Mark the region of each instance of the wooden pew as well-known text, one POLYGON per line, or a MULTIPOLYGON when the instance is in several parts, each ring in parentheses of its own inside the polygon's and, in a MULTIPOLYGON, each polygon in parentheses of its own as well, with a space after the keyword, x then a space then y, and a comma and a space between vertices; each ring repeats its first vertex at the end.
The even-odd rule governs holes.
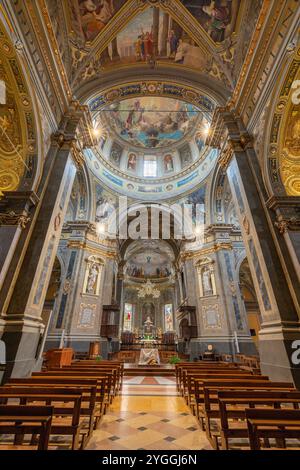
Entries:
MULTIPOLYGON (((96 400, 97 384, 95 381, 94 385, 84 385, 81 383, 78 385, 73 384, 69 388, 62 384, 53 383, 49 388, 49 383, 45 384, 40 384, 32 383, 32 379, 28 384, 9 384, 5 387, 0 387, 0 400, 3 394, 11 395, 18 394, 21 400, 20 404, 30 403, 32 394, 39 394, 49 396, 47 403, 50 402, 53 395, 62 395, 66 397, 63 401, 67 400, 67 396, 81 394, 80 420, 81 424, 80 430, 81 444, 81 448, 85 447, 92 434, 95 425, 96 415, 96 400)), ((54 417, 53 426, 57 420, 54 417)), ((55 409, 54 415, 57 415, 56 408, 55 409)))
POLYGON ((10 387, 19 387, 26 386, 34 388, 37 387, 45 387, 49 389, 60 388, 71 389, 75 388, 82 392, 82 405, 81 414, 89 417, 89 427, 96 429, 102 417, 106 410, 106 377, 102 378, 91 378, 69 377, 52 377, 47 375, 43 375, 38 377, 31 377, 26 379, 20 378, 9 379, 5 386, 10 387), (95 390, 96 390, 96 406, 93 410, 93 402, 95 390))
MULTIPOLYGON (((204 371, 202 374, 198 372, 187 375, 187 387, 185 384, 184 397, 188 405, 190 406, 194 415, 196 411, 195 408, 195 381, 198 381, 202 379, 206 380, 211 379, 232 379, 251 380, 255 379, 253 375, 248 373, 245 371, 237 371, 236 372, 228 373, 228 371, 222 373, 222 371, 218 371, 218 373, 204 371)), ((268 376, 256 376, 257 380, 264 380, 264 381, 268 380, 268 376)))
MULTIPOLYGON (((246 371, 238 370, 227 370, 221 369, 217 371, 206 370, 204 369, 200 371, 198 370, 192 370, 184 371, 183 381, 182 388, 183 386, 182 395, 186 400, 187 404, 191 404, 191 402, 194 396, 195 384, 195 380, 202 378, 219 378, 223 377, 226 378, 226 376, 232 378, 239 378, 241 377, 250 379, 254 377, 252 374, 246 371)), ((266 380, 269 378, 266 376, 258 376, 260 380, 266 380)))
POLYGON ((278 389, 278 383, 271 382, 268 387, 258 390, 230 390, 218 390, 217 394, 218 402, 218 407, 210 411, 210 420, 213 416, 218 422, 218 432, 215 434, 214 439, 220 438, 222 449, 229 449, 229 444, 228 439, 248 438, 245 411, 248 407, 257 409, 263 407, 279 408, 283 405, 298 408, 300 403, 300 393, 292 389, 278 389))
MULTIPOLYGON (((112 397, 117 396, 121 387, 122 381, 120 368, 117 366, 92 366, 86 365, 88 366, 76 365, 78 364, 63 368, 63 370, 70 371, 77 371, 75 372, 81 371, 83 375, 90 372, 100 372, 107 373, 112 375, 112 397)), ((47 372, 59 371, 59 369, 49 369, 47 372)))
MULTIPOLYGON (((276 409, 270 410, 246 409, 245 412, 247 423, 248 434, 250 447, 251 450, 260 450, 261 446, 260 439, 268 440, 271 438, 279 439, 285 448, 286 439, 295 439, 300 440, 300 410, 280 410, 276 409)), ((300 442, 298 447, 300 448, 300 442)))
POLYGON ((214 363, 216 362, 210 363, 206 362, 204 363, 182 363, 175 365, 176 380, 178 392, 182 394, 183 387, 184 375, 185 371, 192 370, 200 370, 198 371, 205 370, 211 371, 224 370, 239 370, 235 364, 223 363, 214 363))
MULTIPOLYGON (((293 390, 294 388, 293 384, 289 383, 270 382, 269 380, 265 380, 252 375, 250 379, 229 379, 228 377, 224 378, 206 379, 200 379, 195 381, 195 400, 196 414, 203 429, 205 428, 205 416, 208 418, 209 407, 212 402, 206 402, 206 408, 205 410, 204 395, 204 388, 211 389, 213 393, 217 394, 218 391, 225 390, 245 390, 249 389, 251 390, 270 389, 268 388, 277 389, 293 390)), ((210 437, 209 432, 207 437, 210 437)))
POLYGON ((13 435, 15 436, 14 443, 13 445, 6 444, 0 444, 0 450, 15 450, 19 449, 26 450, 32 450, 32 444, 26 445, 18 446, 19 436, 23 437, 25 433, 40 437, 34 443, 38 450, 47 450, 48 446, 52 420, 53 408, 50 406, 40 406, 0 405, 0 436, 4 434, 13 435))
POLYGON ((37 389, 32 389, 28 387, 20 388, 0 387, 0 403, 5 405, 10 404, 12 399, 14 406, 17 400, 19 405, 32 405, 33 402, 40 406, 52 406, 53 410, 53 414, 51 428, 51 435, 68 436, 72 436, 72 450, 78 449, 80 444, 80 434, 83 423, 80 419, 80 415, 82 395, 81 392, 74 390, 68 390, 54 389, 46 390, 45 388, 37 389))
POLYGON ((42 374, 46 374, 54 376, 70 376, 91 377, 102 377, 107 376, 107 392, 109 399, 109 403, 112 403, 113 398, 117 395, 118 391, 118 381, 117 370, 114 368, 91 368, 91 369, 83 367, 67 367, 63 369, 50 369, 44 372, 36 372, 32 374, 33 377, 38 376, 42 374))
POLYGON ((53 379, 60 378, 81 378, 79 379, 87 378, 85 379, 91 378, 95 379, 102 385, 96 386, 99 388, 100 394, 97 395, 97 403, 101 403, 103 407, 103 412, 105 413, 112 401, 112 377, 113 377, 111 373, 101 371, 97 372, 94 371, 90 372, 85 371, 84 373, 80 370, 60 370, 56 371, 42 372, 33 373, 32 376, 33 378, 38 377, 48 377, 53 379), (102 387, 104 387, 104 396, 102 396, 102 387))
POLYGON ((182 396, 184 396, 186 391, 188 387, 189 382, 193 382, 193 377, 200 374, 204 374, 204 373, 217 376, 224 375, 252 375, 250 372, 241 370, 237 368, 224 367, 220 367, 216 369, 206 368, 202 367, 200 368, 184 368, 181 373, 181 382, 180 391, 182 396))
POLYGON ((72 362, 72 366, 89 366, 93 367, 110 366, 115 366, 118 368, 119 376, 119 389, 121 389, 123 381, 124 371, 124 363, 120 361, 118 361, 100 360, 102 361, 90 360, 86 360, 76 361, 72 362))

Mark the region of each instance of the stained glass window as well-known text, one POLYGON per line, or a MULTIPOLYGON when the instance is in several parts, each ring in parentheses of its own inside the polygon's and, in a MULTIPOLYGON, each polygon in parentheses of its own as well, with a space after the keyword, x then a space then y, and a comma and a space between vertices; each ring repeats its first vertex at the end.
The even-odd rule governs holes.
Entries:
POLYGON ((132 331, 133 317, 133 313, 134 307, 133 305, 129 303, 125 303, 124 310, 124 325, 123 330, 126 331, 132 331))
POLYGON ((172 304, 166 304, 164 308, 165 324, 165 331, 173 331, 173 308, 172 304))

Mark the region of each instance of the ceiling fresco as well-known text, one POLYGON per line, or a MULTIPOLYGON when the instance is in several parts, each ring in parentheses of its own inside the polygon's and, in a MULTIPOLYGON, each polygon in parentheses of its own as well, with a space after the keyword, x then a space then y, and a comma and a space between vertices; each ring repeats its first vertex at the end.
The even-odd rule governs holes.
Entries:
POLYGON ((176 0, 159 2, 135 0, 65 0, 61 15, 56 15, 58 0, 47 0, 49 13, 53 24, 53 28, 72 89, 81 87, 83 83, 106 71, 117 70, 138 65, 147 65, 152 68, 166 67, 197 71, 216 80, 216 84, 229 90, 233 89, 240 71, 263 0, 176 0))
POLYGON ((112 104, 106 111, 102 111, 101 115, 105 114, 105 119, 108 126, 111 129, 124 141, 138 147, 153 149, 154 148, 164 148, 176 143, 185 137, 195 126, 200 121, 204 119, 202 113, 195 107, 188 103, 170 98, 158 97, 153 97, 145 97, 129 99, 112 104))
POLYGON ((125 273, 129 276, 138 278, 146 277, 161 278, 170 276, 173 272, 174 253, 165 241, 143 240, 143 243, 136 241, 130 246, 126 254, 126 260, 125 273))
POLYGON ((182 3, 200 24, 209 35, 213 41, 220 43, 226 40, 234 32, 237 18, 241 2, 238 0, 181 0, 182 3))
POLYGON ((203 69, 207 66, 207 58, 201 49, 178 24, 169 14, 158 8, 149 8, 135 17, 134 17, 120 33, 102 54, 100 59, 101 67, 151 62, 151 60, 160 61, 172 64, 181 64, 187 67, 203 69))
POLYGON ((73 25, 76 26, 76 29, 86 41, 92 42, 126 2, 126 0, 76 0, 69 3, 71 4, 73 25))

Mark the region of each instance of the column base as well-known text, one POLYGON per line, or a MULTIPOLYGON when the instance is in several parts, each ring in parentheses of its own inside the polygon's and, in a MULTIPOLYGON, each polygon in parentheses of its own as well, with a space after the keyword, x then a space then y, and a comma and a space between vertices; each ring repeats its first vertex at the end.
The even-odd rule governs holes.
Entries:
MULTIPOLYGON (((300 364, 295 363, 295 361, 297 350, 300 350, 300 328, 286 328, 275 326, 273 327, 269 326, 259 331, 259 351, 261 367, 261 371, 263 375, 268 375, 272 381, 282 381, 294 383, 296 388, 300 389, 300 364), (296 348, 291 347, 295 341, 299 341, 299 346, 296 348)), ((300 351, 298 355, 299 361, 300 362, 300 351)))
POLYGON ((33 370, 37 370, 37 363, 41 368, 41 364, 39 347, 41 343, 44 326, 41 322, 34 319, 27 319, 20 321, 14 314, 14 318, 4 321, 0 326, 0 339, 5 343, 6 355, 6 364, 2 380, 2 384, 10 378, 22 378, 29 377, 33 370))

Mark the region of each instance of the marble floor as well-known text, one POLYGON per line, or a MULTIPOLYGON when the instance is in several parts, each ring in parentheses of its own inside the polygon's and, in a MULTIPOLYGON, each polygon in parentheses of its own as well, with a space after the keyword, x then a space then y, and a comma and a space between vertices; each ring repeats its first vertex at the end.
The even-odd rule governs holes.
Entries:
POLYGON ((114 401, 101 423, 98 430, 94 431, 93 435, 86 450, 137 450, 141 449, 150 450, 211 450, 211 446, 207 440, 204 432, 200 430, 197 420, 190 412, 183 399, 177 396, 175 378, 171 377, 147 377, 139 376, 137 377, 124 377, 124 382, 121 394, 114 401))

